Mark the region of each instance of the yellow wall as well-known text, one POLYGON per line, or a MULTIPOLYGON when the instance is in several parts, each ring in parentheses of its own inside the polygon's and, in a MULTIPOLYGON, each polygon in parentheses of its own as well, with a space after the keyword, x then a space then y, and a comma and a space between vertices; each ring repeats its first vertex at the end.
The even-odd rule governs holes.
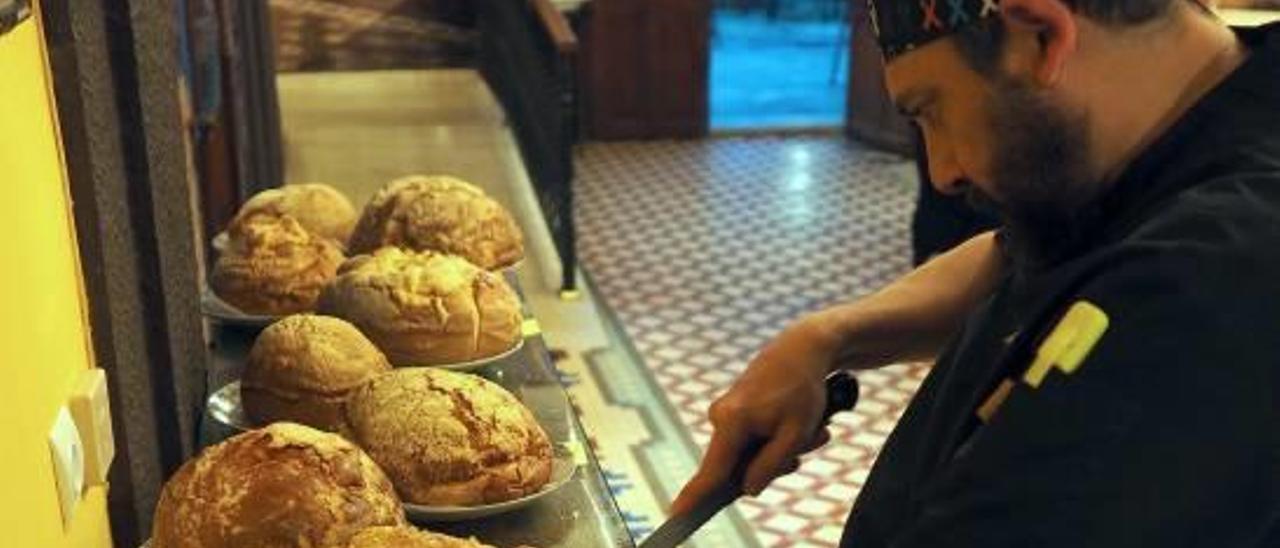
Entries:
POLYGON ((78 507, 72 524, 65 532, 57 502, 52 464, 45 440, 59 406, 65 401, 77 374, 94 363, 87 337, 85 309, 68 193, 40 29, 34 17, 0 39, 0 235, 0 335, 0 433, 0 545, 26 548, 61 547, 88 548, 111 546, 104 488, 91 489, 78 507))

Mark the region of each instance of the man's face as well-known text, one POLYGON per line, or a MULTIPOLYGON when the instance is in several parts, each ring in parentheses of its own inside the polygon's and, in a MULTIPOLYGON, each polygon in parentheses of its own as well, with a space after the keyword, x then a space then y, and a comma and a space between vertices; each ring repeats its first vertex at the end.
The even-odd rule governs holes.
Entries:
POLYGON ((1005 219, 1008 248, 1016 264, 1034 264, 1079 241, 1080 217, 1091 213, 1089 206, 1101 190, 1089 168, 1090 150, 1087 116, 1057 100, 1053 93, 1006 75, 982 76, 969 65, 951 39, 941 39, 891 61, 887 68, 888 87, 897 106, 920 126, 926 142, 932 185, 946 194, 966 194, 975 205, 994 209, 1005 219))

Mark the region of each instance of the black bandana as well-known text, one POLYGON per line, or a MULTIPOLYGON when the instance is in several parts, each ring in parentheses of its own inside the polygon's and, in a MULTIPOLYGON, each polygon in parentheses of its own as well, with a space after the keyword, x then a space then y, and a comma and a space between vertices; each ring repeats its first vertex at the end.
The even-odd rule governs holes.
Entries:
POLYGON ((985 19, 999 14, 999 0, 868 0, 871 19, 886 59, 891 59, 938 38, 943 37, 985 19))

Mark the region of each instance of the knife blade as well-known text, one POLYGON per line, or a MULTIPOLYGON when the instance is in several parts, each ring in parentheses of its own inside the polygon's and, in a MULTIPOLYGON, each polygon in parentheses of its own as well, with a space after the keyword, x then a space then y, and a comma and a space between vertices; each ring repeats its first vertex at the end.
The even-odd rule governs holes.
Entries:
MULTIPOLYGON (((747 466, 764 444, 757 443, 747 449, 731 475, 729 481, 713 490, 687 513, 671 516, 640 544, 638 548, 674 548, 686 540, 704 524, 743 494, 742 485, 747 466)), ((820 428, 825 427, 833 415, 839 412, 853 409, 858 399, 859 387, 856 378, 849 372, 841 371, 831 375, 825 380, 826 396, 826 406, 820 428)))

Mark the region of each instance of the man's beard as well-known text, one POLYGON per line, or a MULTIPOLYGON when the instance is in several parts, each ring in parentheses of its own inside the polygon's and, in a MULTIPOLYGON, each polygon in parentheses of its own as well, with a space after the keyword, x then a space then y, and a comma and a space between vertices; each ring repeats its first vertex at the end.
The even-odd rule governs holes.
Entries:
POLYGON ((997 190, 998 198, 988 197, 971 184, 969 198, 978 208, 994 210, 1003 218, 1005 249, 1016 271, 1023 273, 1055 261, 1082 243, 1090 218, 1097 214, 1095 201, 1101 189, 1089 166, 1090 146, 1086 116, 1082 113, 1071 113, 1066 108, 1052 104, 1041 94, 1027 85, 1003 79, 996 83, 988 108, 993 139, 990 183, 997 190))

